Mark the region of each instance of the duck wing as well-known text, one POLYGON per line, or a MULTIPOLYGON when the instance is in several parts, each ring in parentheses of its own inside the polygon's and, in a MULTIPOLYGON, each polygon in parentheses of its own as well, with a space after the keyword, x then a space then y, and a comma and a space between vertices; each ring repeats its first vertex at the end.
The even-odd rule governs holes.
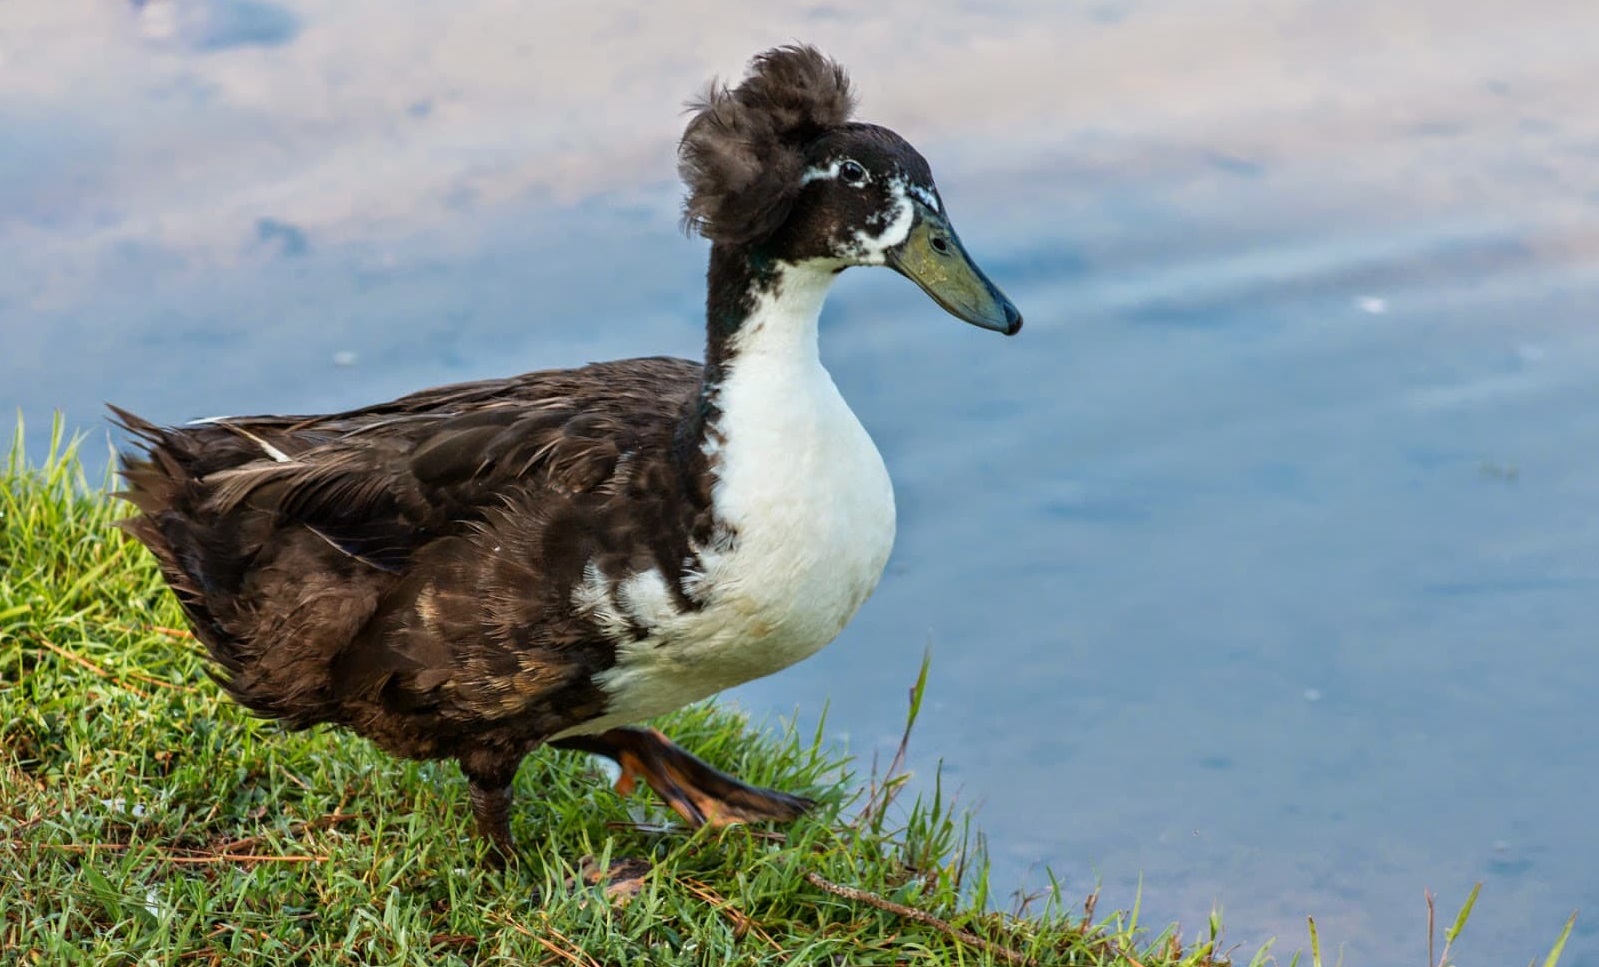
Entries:
MULTIPOLYGON (((223 684, 245 705, 298 727, 337 720, 370 734, 403 728, 378 721, 390 713, 442 715, 462 725, 531 710, 604 665, 604 655, 584 650, 594 631, 562 610, 589 559, 605 554, 637 555, 637 540, 605 537, 637 532, 635 512, 654 514, 687 484, 669 474, 679 426, 701 383, 700 363, 651 357, 436 388, 370 407, 332 415, 219 418, 184 427, 163 428, 117 409, 118 422, 139 440, 143 453, 123 455, 124 496, 142 512, 123 526, 154 552, 201 640, 221 667, 223 684), (518 702, 502 700, 515 683, 518 702)), ((420 748, 404 735, 371 736, 401 754, 451 754, 449 750, 420 748)), ((584 713, 572 706, 559 713, 562 720, 584 713)))

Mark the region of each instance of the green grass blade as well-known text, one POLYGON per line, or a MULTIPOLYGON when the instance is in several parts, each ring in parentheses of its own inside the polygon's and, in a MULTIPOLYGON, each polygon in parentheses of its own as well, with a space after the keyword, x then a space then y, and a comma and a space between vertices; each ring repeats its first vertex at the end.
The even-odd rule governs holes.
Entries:
POLYGON ((1474 885, 1451 927, 1445 931, 1445 949, 1446 957, 1450 946, 1463 930, 1469 918, 1481 891, 1482 883, 1478 882, 1474 885))
POLYGON ((1577 913, 1573 912, 1566 922, 1562 931, 1544 962, 1543 967, 1557 967, 1565 946, 1573 931, 1577 918, 1577 913))

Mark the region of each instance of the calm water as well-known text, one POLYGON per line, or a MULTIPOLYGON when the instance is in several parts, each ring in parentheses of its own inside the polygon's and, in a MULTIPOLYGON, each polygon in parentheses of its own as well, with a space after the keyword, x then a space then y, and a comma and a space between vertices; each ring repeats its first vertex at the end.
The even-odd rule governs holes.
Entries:
POLYGON ((26 412, 37 444, 52 407, 93 428, 107 399, 165 421, 229 412, 336 409, 442 382, 625 355, 698 352, 703 246, 678 235, 672 157, 681 101, 712 71, 735 75, 751 51, 800 36, 852 66, 870 118, 891 124, 925 149, 968 246, 1028 315, 1025 333, 1007 341, 956 323, 890 273, 850 273, 824 316, 824 356, 888 459, 901 499, 901 538, 885 584, 836 645, 808 663, 735 694, 756 713, 821 714, 861 757, 892 747, 919 656, 931 647, 934 677, 912 764, 980 807, 1003 885, 1039 887, 1047 864, 1078 894, 1102 881, 1109 903, 1130 904, 1142 876, 1145 916, 1198 929, 1215 904, 1246 951, 1272 935, 1300 947, 1307 913, 1353 965, 1424 961, 1423 887, 1452 909, 1477 879, 1486 887, 1459 954, 1464 963, 1521 964, 1544 952, 1573 907, 1587 910, 1562 964, 1599 965, 1599 824, 1595 824, 1599 597, 1599 10, 1588 1, 1168 0, 1109 2, 819 4, 772 20, 722 0, 587 13, 505 0, 252 0, 83 4, 10 0, 0 18, 0 406, 26 412))

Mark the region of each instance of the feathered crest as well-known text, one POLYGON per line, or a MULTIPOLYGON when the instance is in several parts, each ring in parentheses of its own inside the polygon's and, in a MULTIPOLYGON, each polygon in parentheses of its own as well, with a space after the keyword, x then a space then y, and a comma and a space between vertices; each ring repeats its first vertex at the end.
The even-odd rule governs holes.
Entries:
POLYGON ((693 113, 679 146, 679 172, 688 189, 683 216, 684 227, 717 242, 746 243, 770 234, 784 222, 801 188, 805 146, 817 137, 847 122, 856 103, 846 71, 811 46, 776 47, 753 58, 746 80, 733 89, 713 81, 704 95, 689 104, 693 113))

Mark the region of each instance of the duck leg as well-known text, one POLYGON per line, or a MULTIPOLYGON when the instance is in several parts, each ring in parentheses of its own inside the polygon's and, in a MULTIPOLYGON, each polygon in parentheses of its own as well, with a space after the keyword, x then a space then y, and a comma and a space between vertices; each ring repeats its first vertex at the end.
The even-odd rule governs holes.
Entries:
POLYGON ((503 868, 515 858, 515 851, 510 832, 509 819, 512 791, 510 778, 497 776, 488 777, 468 774, 470 801, 478 833, 491 845, 489 859, 496 867, 503 868))
POLYGON ((815 804, 810 800, 774 790, 752 787, 692 756, 655 728, 616 728, 599 734, 574 736, 549 743, 556 748, 600 754, 617 762, 623 772, 615 785, 619 795, 628 796, 641 778, 691 826, 711 825, 715 827, 762 821, 786 822, 795 819, 815 804))

